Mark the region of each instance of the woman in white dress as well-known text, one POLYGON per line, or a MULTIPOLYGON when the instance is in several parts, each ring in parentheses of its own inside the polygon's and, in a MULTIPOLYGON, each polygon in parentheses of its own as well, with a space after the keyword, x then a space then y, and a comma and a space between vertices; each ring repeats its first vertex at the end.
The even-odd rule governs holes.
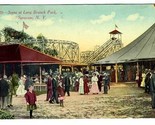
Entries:
POLYGON ((19 79, 18 85, 19 85, 17 90, 16 93, 17 96, 24 96, 26 92, 24 84, 25 84, 25 80, 27 80, 23 77, 25 76, 21 76, 20 81, 19 79))
POLYGON ((145 70, 142 74, 142 79, 140 87, 141 85, 141 87, 145 87, 145 82, 146 74, 148 70, 146 68, 145 70))
POLYGON ((79 94, 82 94, 80 95, 84 94, 84 84, 83 75, 81 75, 79 81, 79 94))
POLYGON ((93 72, 93 77, 91 78, 92 86, 90 90, 90 92, 94 94, 98 94, 99 93, 98 82, 97 84, 98 80, 98 79, 95 72, 94 74, 93 72))

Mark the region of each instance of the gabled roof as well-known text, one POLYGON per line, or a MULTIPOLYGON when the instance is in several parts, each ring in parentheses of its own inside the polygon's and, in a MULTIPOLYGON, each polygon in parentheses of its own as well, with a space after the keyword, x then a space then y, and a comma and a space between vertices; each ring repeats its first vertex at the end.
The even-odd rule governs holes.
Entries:
POLYGON ((14 63, 18 62, 25 63, 59 63, 62 62, 58 59, 48 55, 44 54, 40 52, 27 47, 23 45, 17 44, 14 44, 10 45, 1 45, 0 48, 0 63, 14 63))
POLYGON ((96 64, 107 64, 127 62, 133 61, 144 60, 151 59, 155 59, 155 25, 154 23, 151 27, 136 39, 125 47, 109 56, 103 59, 96 62, 96 64))
POLYGON ((122 34, 122 33, 115 29, 116 30, 114 30, 108 33, 111 34, 122 34))

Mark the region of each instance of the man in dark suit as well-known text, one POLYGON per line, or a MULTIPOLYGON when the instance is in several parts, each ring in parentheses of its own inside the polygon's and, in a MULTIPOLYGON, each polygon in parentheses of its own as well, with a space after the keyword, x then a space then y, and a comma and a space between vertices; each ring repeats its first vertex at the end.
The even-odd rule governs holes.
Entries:
POLYGON ((47 87, 47 92, 46 101, 50 101, 49 100, 52 96, 53 93, 52 88, 53 90, 52 85, 52 75, 49 75, 47 79, 47 83, 46 81, 47 87))
POLYGON ((65 95, 67 91, 67 95, 70 96, 70 79, 68 75, 66 73, 64 80, 65 91, 65 95))
POLYGON ((146 74, 145 83, 145 93, 148 93, 149 95, 150 91, 150 84, 151 76, 152 74, 150 68, 149 70, 146 74))
POLYGON ((150 79, 150 88, 151 100, 152 108, 155 109, 155 71, 153 71, 153 72, 150 79))
POLYGON ((1 104, 1 109, 4 110, 6 109, 7 105, 7 98, 9 87, 9 85, 7 81, 6 82, 7 77, 5 74, 3 79, 2 75, 0 75, 0 97, 1 102, 0 106, 1 104))
POLYGON ((58 86, 58 82, 56 76, 57 78, 56 74, 53 74, 52 84, 51 88, 52 86, 52 94, 51 98, 49 102, 52 103, 56 102, 58 104, 59 103, 58 98, 57 88, 58 86))

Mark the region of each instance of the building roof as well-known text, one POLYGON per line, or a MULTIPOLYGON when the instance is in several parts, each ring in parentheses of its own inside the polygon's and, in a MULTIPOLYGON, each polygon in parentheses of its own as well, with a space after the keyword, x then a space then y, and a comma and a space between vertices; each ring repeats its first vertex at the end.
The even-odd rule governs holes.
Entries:
POLYGON ((125 47, 116 52, 109 56, 103 59, 96 62, 95 64, 108 64, 119 63, 135 61, 135 62, 141 60, 148 60, 153 59, 151 60, 155 59, 155 22, 152 26, 136 39, 129 44, 125 47))
POLYGON ((0 63, 14 63, 18 62, 23 63, 59 63, 62 61, 56 58, 45 54, 40 52, 27 47, 23 45, 17 44, 12 44, 10 45, 1 45, 0 48, 0 63))
POLYGON ((115 29, 116 30, 114 30, 108 33, 111 34, 122 34, 122 33, 115 29))

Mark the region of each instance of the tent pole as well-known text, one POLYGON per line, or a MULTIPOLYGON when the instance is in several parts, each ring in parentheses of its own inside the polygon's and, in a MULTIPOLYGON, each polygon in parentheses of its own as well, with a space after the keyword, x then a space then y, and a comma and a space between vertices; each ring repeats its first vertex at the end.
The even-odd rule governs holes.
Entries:
POLYGON ((116 62, 115 67, 115 83, 118 83, 118 71, 117 73, 118 69, 118 66, 116 62))
POLYGON ((139 63, 137 61, 137 72, 139 75, 139 63))
POLYGON ((39 65, 40 77, 40 92, 41 90, 42 78, 42 72, 41 65, 39 65))

